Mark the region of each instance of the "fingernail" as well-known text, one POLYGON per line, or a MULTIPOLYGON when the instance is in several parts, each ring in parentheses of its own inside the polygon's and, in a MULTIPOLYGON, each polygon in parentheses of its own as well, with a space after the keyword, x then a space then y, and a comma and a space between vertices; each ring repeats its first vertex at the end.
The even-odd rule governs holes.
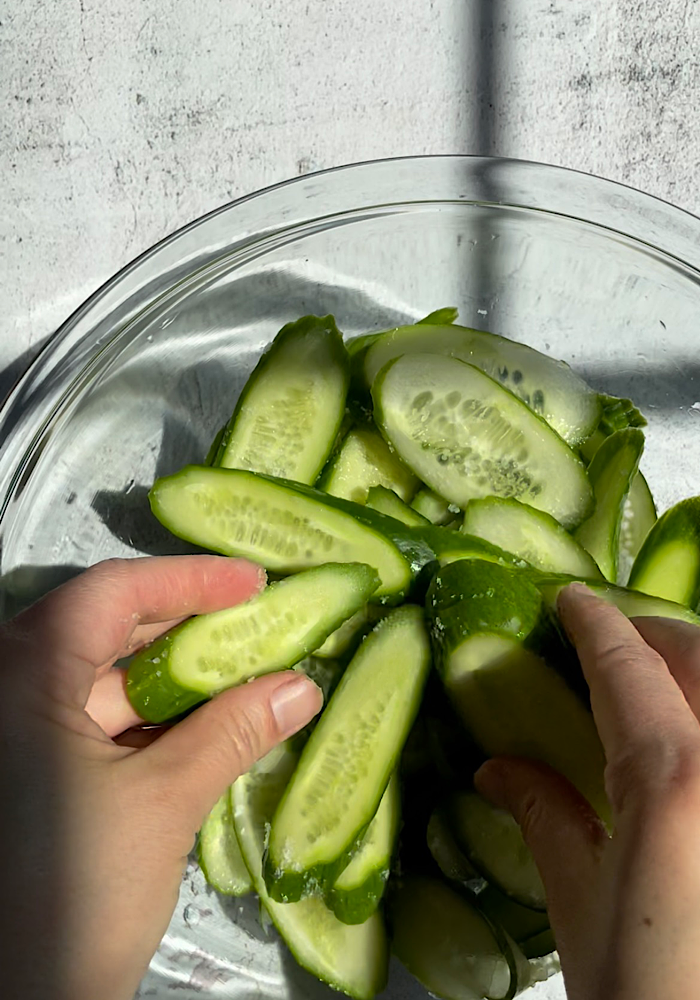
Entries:
POLYGON ((300 676, 291 680, 277 688, 271 696, 270 705, 277 724, 280 737, 285 738, 295 733, 310 721, 321 709, 323 702, 323 697, 320 689, 315 683, 305 676, 300 676))

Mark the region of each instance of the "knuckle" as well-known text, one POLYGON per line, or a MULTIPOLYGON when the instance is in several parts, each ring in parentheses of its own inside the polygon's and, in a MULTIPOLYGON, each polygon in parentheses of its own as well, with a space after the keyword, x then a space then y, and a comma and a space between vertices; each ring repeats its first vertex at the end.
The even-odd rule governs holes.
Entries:
POLYGON ((632 748, 622 756, 608 764, 605 775, 606 789, 613 809, 620 813, 630 806, 644 808, 648 806, 657 812, 661 806, 664 812, 679 806, 685 810, 689 802, 697 802, 700 808, 700 741, 686 740, 680 743, 665 739, 660 735, 641 746, 632 748))
POLYGON ((229 759, 236 762, 243 771, 263 755, 273 741, 274 730, 271 713, 266 705, 256 703, 243 705, 232 703, 218 719, 219 732, 213 742, 220 747, 229 759))

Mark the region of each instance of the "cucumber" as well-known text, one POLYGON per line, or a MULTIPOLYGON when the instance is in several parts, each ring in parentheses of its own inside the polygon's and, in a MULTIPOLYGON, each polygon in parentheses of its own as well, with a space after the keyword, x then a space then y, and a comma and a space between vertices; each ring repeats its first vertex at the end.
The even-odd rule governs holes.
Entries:
MULTIPOLYGON (((624 588, 596 581, 582 580, 596 596, 615 606, 628 618, 641 617, 662 617, 683 621, 700 626, 700 616, 685 606, 666 599, 637 591, 631 588, 624 588)), ((574 581, 573 577, 549 577, 541 575, 532 577, 533 582, 541 592, 548 608, 554 613, 559 592, 565 586, 574 581)))
POLYGON ((352 858, 377 808, 416 715, 431 662, 429 644, 421 609, 410 604, 392 611, 367 637, 347 668, 336 691, 303 750, 298 767, 280 803, 272 824, 265 867, 266 884, 271 897, 280 901, 294 901, 316 889, 327 890, 352 858))
POLYGON ((396 519, 409 526, 415 527, 427 524, 431 522, 416 510, 406 504, 396 492, 381 485, 371 486, 368 492, 366 502, 367 506, 396 519))
POLYGON ((243 856, 262 904, 299 965, 333 988, 359 1000, 370 1000, 385 987, 388 971, 388 945, 381 915, 376 911, 364 924, 348 925, 338 920, 319 897, 310 897, 295 904, 279 904, 268 896, 263 875, 263 857, 267 832, 277 804, 294 770, 298 758, 292 747, 292 740, 274 750, 234 783, 231 792, 235 828, 243 856))
POLYGON ((303 671, 321 690, 323 694, 324 704, 328 702, 332 694, 338 685, 344 671, 344 667, 337 659, 323 658, 314 655, 304 658, 294 667, 298 671, 303 671))
POLYGON ((635 561, 630 574, 629 587, 647 594, 675 602, 697 611, 700 601, 700 497, 693 497, 682 501, 664 513, 650 531, 635 561))
POLYGON ((649 486, 640 470, 632 479, 629 492, 624 504, 620 528, 617 583, 624 586, 628 581, 632 566, 647 536, 657 520, 656 506, 649 486))
POLYGON ((507 1000, 515 995, 518 988, 518 966, 513 947, 504 933, 473 905, 466 894, 448 886, 438 879, 414 876, 402 880, 392 898, 391 919, 393 934, 393 951, 410 972, 432 993, 446 1000, 507 1000))
POLYGON ((550 427, 515 396, 477 368, 452 358, 419 354, 402 357, 386 366, 375 380, 372 391, 378 427, 406 464, 436 493, 463 509, 470 499, 491 495, 513 497, 551 514, 569 529, 582 521, 589 513, 594 497, 582 462, 550 427))
POLYGON ((362 923, 377 909, 384 893, 390 870, 391 862, 397 839, 400 819, 399 777, 394 772, 383 795, 376 813, 370 824, 356 853, 347 866, 340 874, 328 892, 326 902, 340 920, 351 924, 362 923))
POLYGON ((358 644, 368 627, 370 620, 369 605, 366 605, 353 615, 337 629, 327 637, 323 644, 315 651, 315 655, 322 659, 334 659, 341 657, 358 644))
POLYGON ((381 580, 374 598, 400 598, 408 588, 412 578, 410 565, 388 538, 371 526, 375 522, 369 515, 362 524, 321 491, 244 471, 188 466, 178 473, 157 480, 149 494, 152 510, 158 520, 175 535, 222 554, 249 557, 272 571, 290 573, 329 562, 365 562, 376 568, 381 580))
POLYGON ((462 528, 462 532, 484 539, 505 549, 522 558, 535 567, 544 571, 567 573, 573 575, 581 574, 591 578, 601 578, 601 573, 592 557, 562 527, 555 519, 548 514, 513 499, 490 497, 470 501, 466 508, 462 528))
POLYGON ((371 388, 380 371, 390 362, 402 356, 434 354, 453 357, 476 367, 514 394, 535 413, 542 418, 572 447, 583 441, 597 426, 601 413, 600 397, 565 364, 540 353, 524 345, 497 335, 458 326, 417 325, 390 331, 371 345, 364 358, 364 372, 366 383, 371 388))
POLYGON ((319 488, 331 495, 365 504, 369 488, 380 485, 395 491, 402 500, 410 500, 418 486, 418 479, 403 464, 373 427, 361 427, 350 430, 336 454, 332 457, 319 482, 319 488))
POLYGON ((219 612, 193 617, 172 629, 135 655, 128 669, 126 685, 127 695, 136 712, 147 721, 162 722, 179 714, 218 692, 267 673, 291 667, 315 650, 331 632, 362 606, 379 583, 375 571, 367 565, 329 563, 271 585, 250 601, 219 612))
POLYGON ((326 462, 345 412, 345 404, 349 380, 349 359, 340 334, 332 316, 323 317, 307 316, 282 328, 249 377, 221 440, 213 465, 265 473, 310 484, 314 482, 326 462))
POLYGON ((242 896, 252 892, 252 883, 240 850, 233 823, 229 790, 227 790, 217 802, 206 818, 199 833, 198 846, 199 863, 208 884, 222 894, 236 896, 242 896))
POLYGON ((576 531, 576 538, 595 560, 605 578, 613 582, 617 579, 620 530, 624 505, 644 447, 644 434, 637 427, 614 432, 605 439, 596 452, 588 468, 588 473, 595 497, 595 508, 592 514, 576 531))
POLYGON ((515 568, 529 568, 529 564, 523 559, 483 539, 444 527, 433 525, 409 530, 416 542, 419 538, 431 552, 434 560, 443 565, 463 559, 479 559, 496 562, 515 568))
POLYGON ((446 815, 451 825, 457 844, 474 867, 483 877, 496 886, 506 895, 521 905, 537 910, 546 910, 546 898, 543 884, 531 853, 524 840, 520 828, 510 813, 497 808, 474 792, 462 792, 452 796, 446 807, 446 815))
POLYGON ((432 813, 428 824, 426 836, 427 845, 431 855, 442 873, 448 880, 460 883, 476 895, 485 890, 487 885, 486 881, 468 860, 456 842, 454 835, 442 809, 438 808, 432 813))
POLYGON ((435 577, 428 591, 427 608, 436 662, 448 695, 477 743, 489 756, 508 755, 529 757, 543 761, 565 775, 589 801, 606 823, 611 819, 604 786, 605 755, 590 711, 554 668, 548 665, 537 651, 547 631, 549 615, 544 609, 541 593, 526 573, 475 560, 465 560, 445 566, 435 577))
POLYGON ((432 523, 438 525, 446 525, 460 512, 458 507, 449 503, 426 487, 420 489, 413 499, 411 506, 416 512, 432 523))
POLYGON ((535 910, 519 904, 501 892, 495 886, 489 885, 478 895, 478 905, 493 923, 503 928, 519 946, 527 958, 541 957, 556 950, 547 913, 541 910, 535 910))

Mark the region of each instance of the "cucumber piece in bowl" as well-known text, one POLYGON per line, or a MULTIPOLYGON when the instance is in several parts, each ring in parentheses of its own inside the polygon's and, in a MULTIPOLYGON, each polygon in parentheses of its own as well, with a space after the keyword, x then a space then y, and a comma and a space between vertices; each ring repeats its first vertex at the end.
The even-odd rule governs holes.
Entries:
POLYGON ((697 611, 700 603, 700 497, 693 497, 680 502, 663 514, 650 531, 635 561, 630 574, 629 587, 647 594, 679 603, 697 611))
POLYGON ((328 457, 343 419, 349 379, 349 359, 333 317, 308 316, 285 326, 262 356, 243 389, 231 419, 224 429, 213 464, 220 467, 245 469, 309 483, 314 482, 328 457))
POLYGON ((252 884, 248 870, 243 859, 235 832, 230 801, 230 793, 228 788, 206 817, 199 834, 198 845, 198 859, 207 883, 223 895, 242 896, 252 892, 252 884))
POLYGON ((363 564, 336 564, 330 563, 273 584, 251 600, 222 611, 193 617, 177 626, 136 654, 128 669, 126 687, 128 697, 136 712, 146 721, 161 722, 178 715, 222 690, 270 672, 289 668, 317 649, 340 624, 359 610, 378 585, 378 577, 372 568, 363 564))
POLYGON ((462 509, 471 499, 490 496, 512 497, 552 515, 566 528, 574 527, 589 514, 594 499, 583 463, 550 426, 516 397, 479 369, 449 357, 417 354, 399 358, 383 368, 372 386, 376 420, 383 434, 408 466, 436 493, 462 509))

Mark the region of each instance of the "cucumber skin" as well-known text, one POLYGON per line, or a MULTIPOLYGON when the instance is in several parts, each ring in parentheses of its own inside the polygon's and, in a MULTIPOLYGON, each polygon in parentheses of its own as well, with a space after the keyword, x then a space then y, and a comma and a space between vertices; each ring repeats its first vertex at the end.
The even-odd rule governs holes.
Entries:
POLYGON ((340 332, 337 327, 333 315, 322 317, 308 315, 285 325, 263 353, 242 390, 231 418, 222 430, 217 452, 209 464, 218 468, 224 460, 236 421, 259 376, 274 359, 277 352, 285 343, 288 338, 295 335, 307 335, 315 331, 329 335, 336 359, 344 370, 344 381, 343 404, 329 434, 328 447, 320 459, 312 481, 318 476, 331 451, 345 414, 344 400, 348 390, 350 378, 350 361, 340 332))
MULTIPOLYGON (((369 818, 355 833, 345 849, 332 862, 322 862, 300 871, 289 869, 282 870, 279 864, 271 858, 269 844, 266 851, 263 873, 268 894, 275 902, 288 903, 297 902, 306 896, 318 892, 328 895, 337 879, 359 848, 381 799, 380 794, 369 818)), ((412 617, 420 618, 425 639, 425 656, 422 683, 414 694, 413 703, 409 712, 405 732, 394 758, 390 761, 386 777, 386 784, 397 764, 413 723, 420 708, 423 690, 427 681, 430 664, 430 646, 422 611, 416 605, 405 605, 393 611, 393 616, 401 615, 406 616, 410 608, 412 617)), ((345 672, 335 695, 341 695, 343 687, 351 675, 352 661, 345 672)), ((386 624, 385 618, 363 642, 371 641, 386 624)), ((356 657, 363 652, 361 647, 356 657)))
MULTIPOLYGON (((633 564, 628 583, 628 588, 644 593, 645 582, 644 577, 649 562, 657 552, 662 552, 666 542, 686 541, 689 546, 694 546, 700 554, 700 497, 691 497, 680 502, 669 509, 656 521, 646 538, 633 564)), ((697 572, 694 584, 688 592, 685 605, 694 611, 698 611, 700 600, 700 572, 697 572)))

